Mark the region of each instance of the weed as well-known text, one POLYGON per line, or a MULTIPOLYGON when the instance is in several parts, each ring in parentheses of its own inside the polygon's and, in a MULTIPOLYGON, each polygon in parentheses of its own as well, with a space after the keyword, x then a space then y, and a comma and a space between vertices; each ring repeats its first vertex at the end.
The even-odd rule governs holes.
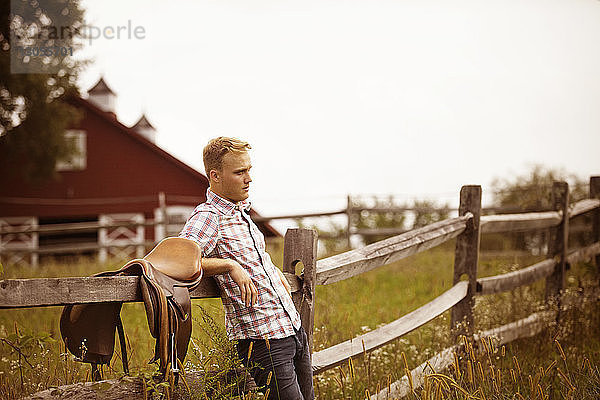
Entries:
MULTIPOLYGON (((598 371, 600 318, 593 293, 597 283, 593 264, 573 265, 568 274, 565 302, 574 301, 575 307, 561 311, 558 322, 534 338, 523 339, 502 347, 488 341, 475 343, 471 355, 458 354, 451 371, 435 371, 422 387, 413 389, 412 399, 450 398, 511 399, 542 397, 600 399, 600 381, 598 371), (565 357, 561 356, 555 340, 560 344, 565 357), (485 353, 477 353, 477 348, 482 348, 485 353)), ((314 336, 315 352, 386 324, 430 301, 452 286, 453 243, 450 243, 353 278, 330 285, 317 287, 314 336)), ((47 388, 89 380, 89 366, 75 361, 65 350, 58 332, 60 306, 29 309, 0 310, 0 398, 12 399, 47 388)), ((413 368, 452 344, 449 328, 449 313, 445 313, 421 328, 370 353, 364 352, 345 364, 315 376, 315 392, 319 399, 362 399, 387 387, 404 376, 407 368, 413 368)), ((193 332, 185 368, 195 379, 187 384, 201 390, 192 391, 191 397, 200 399, 233 398, 248 385, 247 373, 241 368, 235 349, 224 333, 221 299, 193 300, 195 317, 193 332)), ((543 281, 507 293, 477 298, 475 308, 476 331, 482 331, 526 316, 543 308, 543 281)), ((123 306, 122 315, 131 357, 130 364, 133 375, 151 377, 155 367, 146 363, 153 351, 154 342, 148 331, 143 304, 129 303, 123 306)), ((98 265, 83 261, 75 267, 56 264, 28 270, 4 266, 5 278, 44 276, 87 276, 102 270, 116 269, 118 265, 98 265)), ((540 257, 482 259, 479 270, 482 277, 507 272, 539 261, 540 257)), ((122 376, 118 345, 112 362, 105 372, 106 379, 122 376)), ((147 394, 158 393, 161 388, 146 380, 147 394)), ((261 394, 251 393, 245 398, 260 398, 261 394)), ((281 259, 281 254, 272 254, 275 262, 281 259)))

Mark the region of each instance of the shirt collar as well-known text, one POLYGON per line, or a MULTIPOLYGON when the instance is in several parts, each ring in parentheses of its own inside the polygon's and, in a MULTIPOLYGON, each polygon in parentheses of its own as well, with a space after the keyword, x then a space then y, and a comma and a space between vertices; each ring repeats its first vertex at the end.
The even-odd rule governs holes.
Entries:
POLYGON ((228 215, 232 215, 235 210, 240 210, 249 211, 251 207, 251 203, 248 199, 235 203, 218 195, 208 188, 206 194, 206 203, 213 205, 216 208, 223 213, 228 215))

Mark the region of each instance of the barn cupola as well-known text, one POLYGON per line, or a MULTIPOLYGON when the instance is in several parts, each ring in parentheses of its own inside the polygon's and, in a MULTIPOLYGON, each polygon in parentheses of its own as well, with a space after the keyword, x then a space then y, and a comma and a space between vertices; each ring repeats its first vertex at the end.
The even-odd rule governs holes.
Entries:
POLYGON ((88 92, 89 97, 89 101, 104 111, 109 112, 115 114, 115 103, 116 95, 108 86, 102 76, 97 84, 92 87, 88 92))
POLYGON ((144 113, 136 124, 131 127, 138 133, 142 135, 152 142, 155 143, 156 134, 156 130, 152 124, 148 120, 144 113))

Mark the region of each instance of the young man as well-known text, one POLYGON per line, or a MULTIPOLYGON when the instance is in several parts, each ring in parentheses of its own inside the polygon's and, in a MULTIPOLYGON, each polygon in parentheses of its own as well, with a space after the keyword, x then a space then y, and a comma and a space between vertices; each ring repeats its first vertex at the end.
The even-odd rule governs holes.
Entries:
POLYGON ((203 159, 210 186, 207 192, 207 202, 198 205, 185 225, 179 236, 197 241, 203 249, 202 265, 205 276, 214 276, 221 290, 221 295, 226 314, 226 329, 230 340, 237 340, 237 352, 246 365, 258 365, 251 372, 257 385, 269 390, 268 399, 295 400, 308 400, 314 398, 311 359, 307 338, 291 298, 289 285, 282 272, 273 264, 269 255, 265 250, 264 236, 250 218, 249 186, 252 181, 250 177, 251 162, 248 151, 251 147, 248 143, 234 138, 219 137, 209 141, 203 152, 203 159))

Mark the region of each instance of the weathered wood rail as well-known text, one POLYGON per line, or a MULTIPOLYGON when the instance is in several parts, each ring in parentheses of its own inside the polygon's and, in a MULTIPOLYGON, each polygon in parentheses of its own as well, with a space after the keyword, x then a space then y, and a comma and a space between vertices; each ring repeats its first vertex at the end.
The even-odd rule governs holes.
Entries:
POLYGON ((459 282, 450 289, 430 302, 396 320, 370 332, 333 346, 313 354, 313 371, 317 373, 329 369, 346 361, 351 357, 374 350, 420 327, 451 308, 466 296, 468 288, 468 282, 459 282))
MULTIPOLYGON (((519 270, 495 276, 476 279, 474 288, 470 287, 473 295, 487 295, 511 290, 546 278, 546 299, 561 301, 560 295, 565 286, 565 271, 570 264, 590 259, 595 259, 597 271, 600 272, 600 177, 592 177, 590 181, 590 198, 568 206, 568 185, 563 182, 556 182, 553 187, 553 199, 556 211, 545 212, 497 215, 480 217, 479 224, 471 229, 471 245, 466 249, 461 246, 461 241, 466 242, 470 238, 458 237, 454 272, 466 273, 470 283, 476 275, 477 257, 471 254, 471 262, 475 269, 470 271, 464 264, 469 264, 467 251, 478 250, 478 242, 473 232, 486 233, 513 232, 534 229, 552 228, 549 258, 519 270), (592 244, 569 253, 568 244, 568 228, 570 219, 586 213, 592 213, 592 244)), ((536 335, 551 321, 556 321, 556 316, 552 311, 536 313, 517 321, 483 332, 479 336, 496 336, 500 344, 507 343, 517 339, 536 335)), ((421 386, 427 369, 432 367, 438 372, 453 363, 453 353, 459 349, 460 345, 456 345, 442 351, 410 372, 414 388, 421 386)), ((369 398, 373 400, 403 397, 411 393, 408 377, 404 377, 369 398)), ((452 310, 452 328, 461 333, 472 334, 472 328, 456 327, 456 323, 466 320, 472 324, 472 303, 465 307, 457 314, 458 304, 452 310)), ((461 191, 461 206, 472 207, 475 189, 471 188, 471 199, 461 191)), ((478 209, 469 210, 477 215, 478 209)), ((470 232, 466 231, 463 235, 467 236, 470 232)))
MULTIPOLYGON (((592 177, 590 181, 590 198, 568 206, 568 185, 558 181, 553 188, 555 211, 481 216, 481 186, 466 186, 461 189, 461 198, 458 217, 439 222, 354 250, 316 261, 317 237, 315 231, 303 229, 289 229, 285 237, 283 270, 293 289, 293 298, 312 346, 314 317, 315 285, 327 285, 355 276, 439 245, 456 237, 456 245, 453 286, 437 298, 402 317, 377 329, 320 351, 313 353, 313 369, 317 374, 341 364, 350 358, 371 351, 405 335, 447 311, 451 311, 451 327, 455 334, 473 335, 473 297, 508 291, 546 278, 547 298, 559 298, 565 282, 565 272, 569 264, 592 258, 600 271, 600 177, 592 177), (513 232, 530 229, 551 229, 552 235, 549 258, 519 270, 491 277, 477 278, 480 234, 485 233, 513 232), (592 215, 592 245, 568 252, 568 233, 569 219, 584 214, 592 215), (295 265, 300 262, 305 266, 302 276, 295 275, 295 265)), ((32 307, 108 301, 141 301, 137 277, 12 279, 0 281, 0 308, 32 307)), ((538 313, 526 318, 483 333, 498 336, 501 341, 507 342, 539 332, 548 318, 547 313, 538 313)), ((219 297, 219 291, 212 279, 206 279, 192 294, 193 298, 219 297)), ((390 395, 398 397, 406 394, 405 377, 371 398, 378 399, 390 395)), ((450 364, 455 346, 438 354, 428 362, 438 370, 450 364)), ((416 386, 421 382, 427 362, 410 372, 416 386)))
POLYGON ((456 237, 465 230, 466 223, 473 215, 464 216, 442 221, 390 238, 372 244, 359 249, 353 250, 317 261, 317 284, 326 285, 352 277, 417 253, 429 249, 456 237))
MULTIPOLYGON (((492 336, 497 338, 497 345, 508 343, 521 338, 531 337, 541 332, 545 325, 555 317, 555 313, 551 312, 538 312, 517 321, 509 323, 505 325, 487 330, 473 337, 474 340, 478 340, 483 337, 488 337, 492 336)), ((424 382, 424 376, 430 373, 442 371, 454 363, 454 353, 462 349, 462 344, 457 344, 449 347, 439 352, 429 359, 410 371, 414 389, 422 386, 424 382)), ((407 396, 411 393, 411 387, 407 377, 405 374, 401 379, 391 384, 389 388, 385 388, 370 397, 370 400, 387 400, 391 398, 399 398, 407 396)))
POLYGON ((482 295, 492 294, 512 290, 520 286, 527 285, 535 282, 552 274, 558 262, 553 259, 547 259, 520 270, 507 273, 500 275, 478 279, 477 294, 482 295))

